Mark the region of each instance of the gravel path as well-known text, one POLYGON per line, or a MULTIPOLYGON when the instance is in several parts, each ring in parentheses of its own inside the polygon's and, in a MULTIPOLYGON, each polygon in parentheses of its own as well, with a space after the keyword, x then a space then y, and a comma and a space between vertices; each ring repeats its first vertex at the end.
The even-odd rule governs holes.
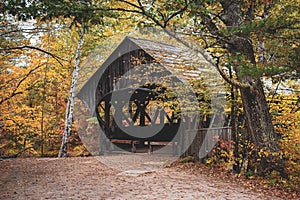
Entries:
POLYGON ((0 161, 0 199, 163 199, 236 199, 240 200, 245 199, 277 199, 273 197, 264 196, 248 190, 235 183, 226 183, 203 174, 193 174, 183 171, 179 171, 175 168, 169 168, 161 167, 170 161, 164 162, 162 157, 153 159, 147 158, 146 154, 134 158, 127 155, 117 155, 110 159, 110 164, 115 165, 115 169, 111 169, 99 162, 99 158, 91 157, 61 158, 24 158, 0 161), (139 166, 135 164, 130 165, 125 163, 138 163, 136 162, 130 162, 130 158, 136 160, 142 159, 143 164, 139 166))

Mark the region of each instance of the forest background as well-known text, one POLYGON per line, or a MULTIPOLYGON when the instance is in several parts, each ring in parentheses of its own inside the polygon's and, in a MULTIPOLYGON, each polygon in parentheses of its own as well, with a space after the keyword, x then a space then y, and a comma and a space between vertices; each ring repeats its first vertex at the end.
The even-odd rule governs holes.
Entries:
POLYGON ((70 120, 67 115, 71 101, 70 90, 74 81, 74 72, 96 46, 117 34, 127 32, 135 28, 152 27, 159 27, 177 34, 187 35, 202 48, 198 51, 207 52, 214 58, 213 64, 228 84, 228 101, 230 105, 231 126, 233 133, 233 146, 221 141, 215 149, 213 156, 203 162, 210 165, 233 166, 232 170, 239 174, 243 174, 249 177, 260 175, 268 179, 270 184, 279 185, 299 190, 300 174, 300 112, 299 101, 300 89, 299 85, 300 19, 300 2, 296 0, 266 0, 262 1, 252 0, 240 0, 236 1, 224 0, 165 1, 155 0, 128 0, 110 1, 94 0, 70 1, 66 0, 42 1, 9 0, 1 2, 0 9, 1 26, 0 35, 1 63, 0 74, 0 157, 57 156, 61 148, 63 135, 68 144, 68 156, 88 155, 80 140, 74 125, 71 129, 70 120), (265 84, 262 80, 267 80, 269 84, 265 84))

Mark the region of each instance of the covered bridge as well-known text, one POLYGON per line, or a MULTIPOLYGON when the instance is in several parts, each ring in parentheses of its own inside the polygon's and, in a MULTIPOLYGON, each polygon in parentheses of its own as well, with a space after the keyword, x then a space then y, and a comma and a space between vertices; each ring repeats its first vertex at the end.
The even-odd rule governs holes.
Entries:
MULTIPOLYGON (((127 149, 131 145, 132 151, 136 151, 136 146, 141 148, 148 144, 151 150, 151 145, 160 145, 169 144, 181 146, 177 153, 183 153, 191 141, 187 142, 185 139, 189 133, 188 140, 193 140, 199 129, 213 126, 211 116, 205 116, 205 120, 201 119, 201 110, 199 107, 199 100, 204 101, 204 96, 200 98, 197 92, 190 88, 198 81, 202 81, 207 88, 211 87, 209 93, 211 99, 206 102, 211 103, 216 100, 216 92, 221 84, 213 77, 217 75, 212 72, 210 64, 199 54, 183 46, 166 44, 145 39, 141 39, 129 37, 126 37, 77 93, 77 97, 81 100, 88 109, 92 116, 96 116, 106 139, 102 141, 108 141, 115 144, 122 149, 127 149)), ((213 121, 222 124, 224 119, 222 113, 218 116, 214 116, 213 121)), ((229 134, 225 134, 227 138, 229 134)), ((104 149, 110 148, 106 146, 104 149)), ((217 134, 222 133, 217 131, 217 134)))

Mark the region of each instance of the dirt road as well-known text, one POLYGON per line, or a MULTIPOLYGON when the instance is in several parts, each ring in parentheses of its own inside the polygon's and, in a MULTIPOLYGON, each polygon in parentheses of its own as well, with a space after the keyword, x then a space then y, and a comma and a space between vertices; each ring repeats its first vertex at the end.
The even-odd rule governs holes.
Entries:
MULTIPOLYGON (((235 183, 229 183, 201 174, 192 174, 183 170, 180 171, 176 168, 166 168, 158 167, 153 171, 149 168, 144 171, 141 169, 125 169, 119 168, 119 170, 109 168, 101 163, 93 157, 79 157, 75 158, 24 158, 0 161, 0 199, 236 199, 240 200, 245 199, 278 199, 278 198, 267 196, 250 191, 235 183)), ((116 157, 121 166, 125 156, 116 157)), ((155 163, 148 162, 148 166, 155 163)))

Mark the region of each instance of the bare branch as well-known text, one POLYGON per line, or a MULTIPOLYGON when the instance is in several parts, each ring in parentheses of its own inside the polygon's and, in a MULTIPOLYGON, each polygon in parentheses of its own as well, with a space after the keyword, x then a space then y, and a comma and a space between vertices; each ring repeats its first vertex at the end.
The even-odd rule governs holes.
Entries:
POLYGON ((164 23, 165 23, 166 26, 168 22, 173 18, 187 10, 188 6, 188 4, 187 0, 185 0, 185 6, 181 9, 177 11, 172 14, 166 19, 164 23))
POLYGON ((239 82, 227 76, 227 75, 220 67, 218 63, 218 62, 217 60, 217 64, 214 65, 214 66, 225 81, 231 85, 232 85, 237 88, 250 88, 252 91, 253 87, 247 84, 239 82))
POLYGON ((21 91, 17 92, 14 92, 10 95, 9 96, 4 98, 0 100, 0 105, 6 101, 17 95, 25 93, 23 92, 25 91, 21 91))
POLYGON ((23 45, 25 46, 20 46, 14 47, 4 48, 0 49, 0 51, 7 51, 5 52, 9 51, 18 50, 27 49, 31 49, 39 51, 51 56, 52 57, 62 66, 63 66, 62 62, 59 60, 67 61, 63 59, 58 56, 55 55, 47 51, 40 48, 27 45, 23 45))
MULTIPOLYGON (((165 32, 187 47, 196 51, 202 55, 205 59, 207 61, 213 66, 215 67, 225 81, 234 86, 238 88, 253 88, 251 85, 239 82, 229 78, 226 74, 212 59, 205 51, 204 49, 196 49, 188 43, 182 40, 178 37, 174 33, 167 29, 166 28, 168 22, 173 18, 186 10, 188 6, 188 2, 186 1, 185 0, 186 4, 185 7, 179 10, 171 15, 165 20, 164 19, 164 24, 163 24, 157 19, 155 17, 145 10, 140 0, 138 0, 138 5, 132 3, 125 0, 118 0, 120 1, 134 7, 135 8, 140 10, 139 13, 149 18, 150 19, 159 26, 163 28, 165 32)), ((204 20, 204 22, 210 30, 211 32, 220 33, 218 29, 214 23, 213 23, 211 18, 206 14, 204 13, 199 13, 203 16, 201 16, 204 20)), ((222 35, 218 35, 219 39, 222 38, 223 43, 228 43, 225 39, 227 38, 222 35)))
POLYGON ((26 91, 28 91, 32 89, 37 83, 37 81, 35 82, 30 86, 24 89, 26 90, 22 91, 18 91, 18 92, 16 91, 17 89, 8 96, 0 100, 0 105, 6 101, 14 97, 14 96, 22 94, 26 91))
MULTIPOLYGON (((0 36, 10 35, 9 34, 20 32, 25 33, 31 34, 34 33, 48 32, 51 29, 39 27, 35 27, 37 28, 28 29, 30 28, 26 29, 25 28, 19 29, 21 28, 11 30, 6 32, 1 33, 0 36)), ((3 28, 2 26, 1 28, 3 28)))
POLYGON ((105 10, 108 11, 121 11, 133 13, 144 14, 142 12, 137 10, 133 10, 121 8, 113 8, 105 10))
MULTIPOLYGON (((166 24, 163 24, 157 19, 148 12, 145 10, 143 6, 140 6, 139 8, 142 12, 143 16, 144 15, 153 21, 154 23, 163 28, 165 28, 166 24)), ((141 1, 139 0, 138 1, 139 5, 142 5, 141 1)))
MULTIPOLYGON (((30 86, 25 89, 26 90, 17 92, 18 89, 21 85, 30 75, 31 74, 36 70, 45 65, 45 63, 41 65, 39 65, 36 67, 30 70, 18 83, 15 89, 9 96, 4 98, 0 101, 0 105, 6 101, 17 95, 22 94, 25 92, 23 91, 27 91, 33 88, 33 87, 36 83, 36 82, 30 86)), ((8 82, 10 82, 15 79, 13 79, 8 82)), ((6 84, 8 83, 7 81, 6 84)))
POLYGON ((142 6, 141 2, 139 1, 138 0, 139 6, 135 4, 125 0, 119 0, 119 1, 129 5, 135 8, 140 9, 142 6))
POLYGON ((40 65, 32 69, 21 79, 17 85, 16 89, 18 89, 22 83, 24 81, 28 78, 30 74, 34 72, 36 70, 46 64, 41 64, 43 65, 40 65))

